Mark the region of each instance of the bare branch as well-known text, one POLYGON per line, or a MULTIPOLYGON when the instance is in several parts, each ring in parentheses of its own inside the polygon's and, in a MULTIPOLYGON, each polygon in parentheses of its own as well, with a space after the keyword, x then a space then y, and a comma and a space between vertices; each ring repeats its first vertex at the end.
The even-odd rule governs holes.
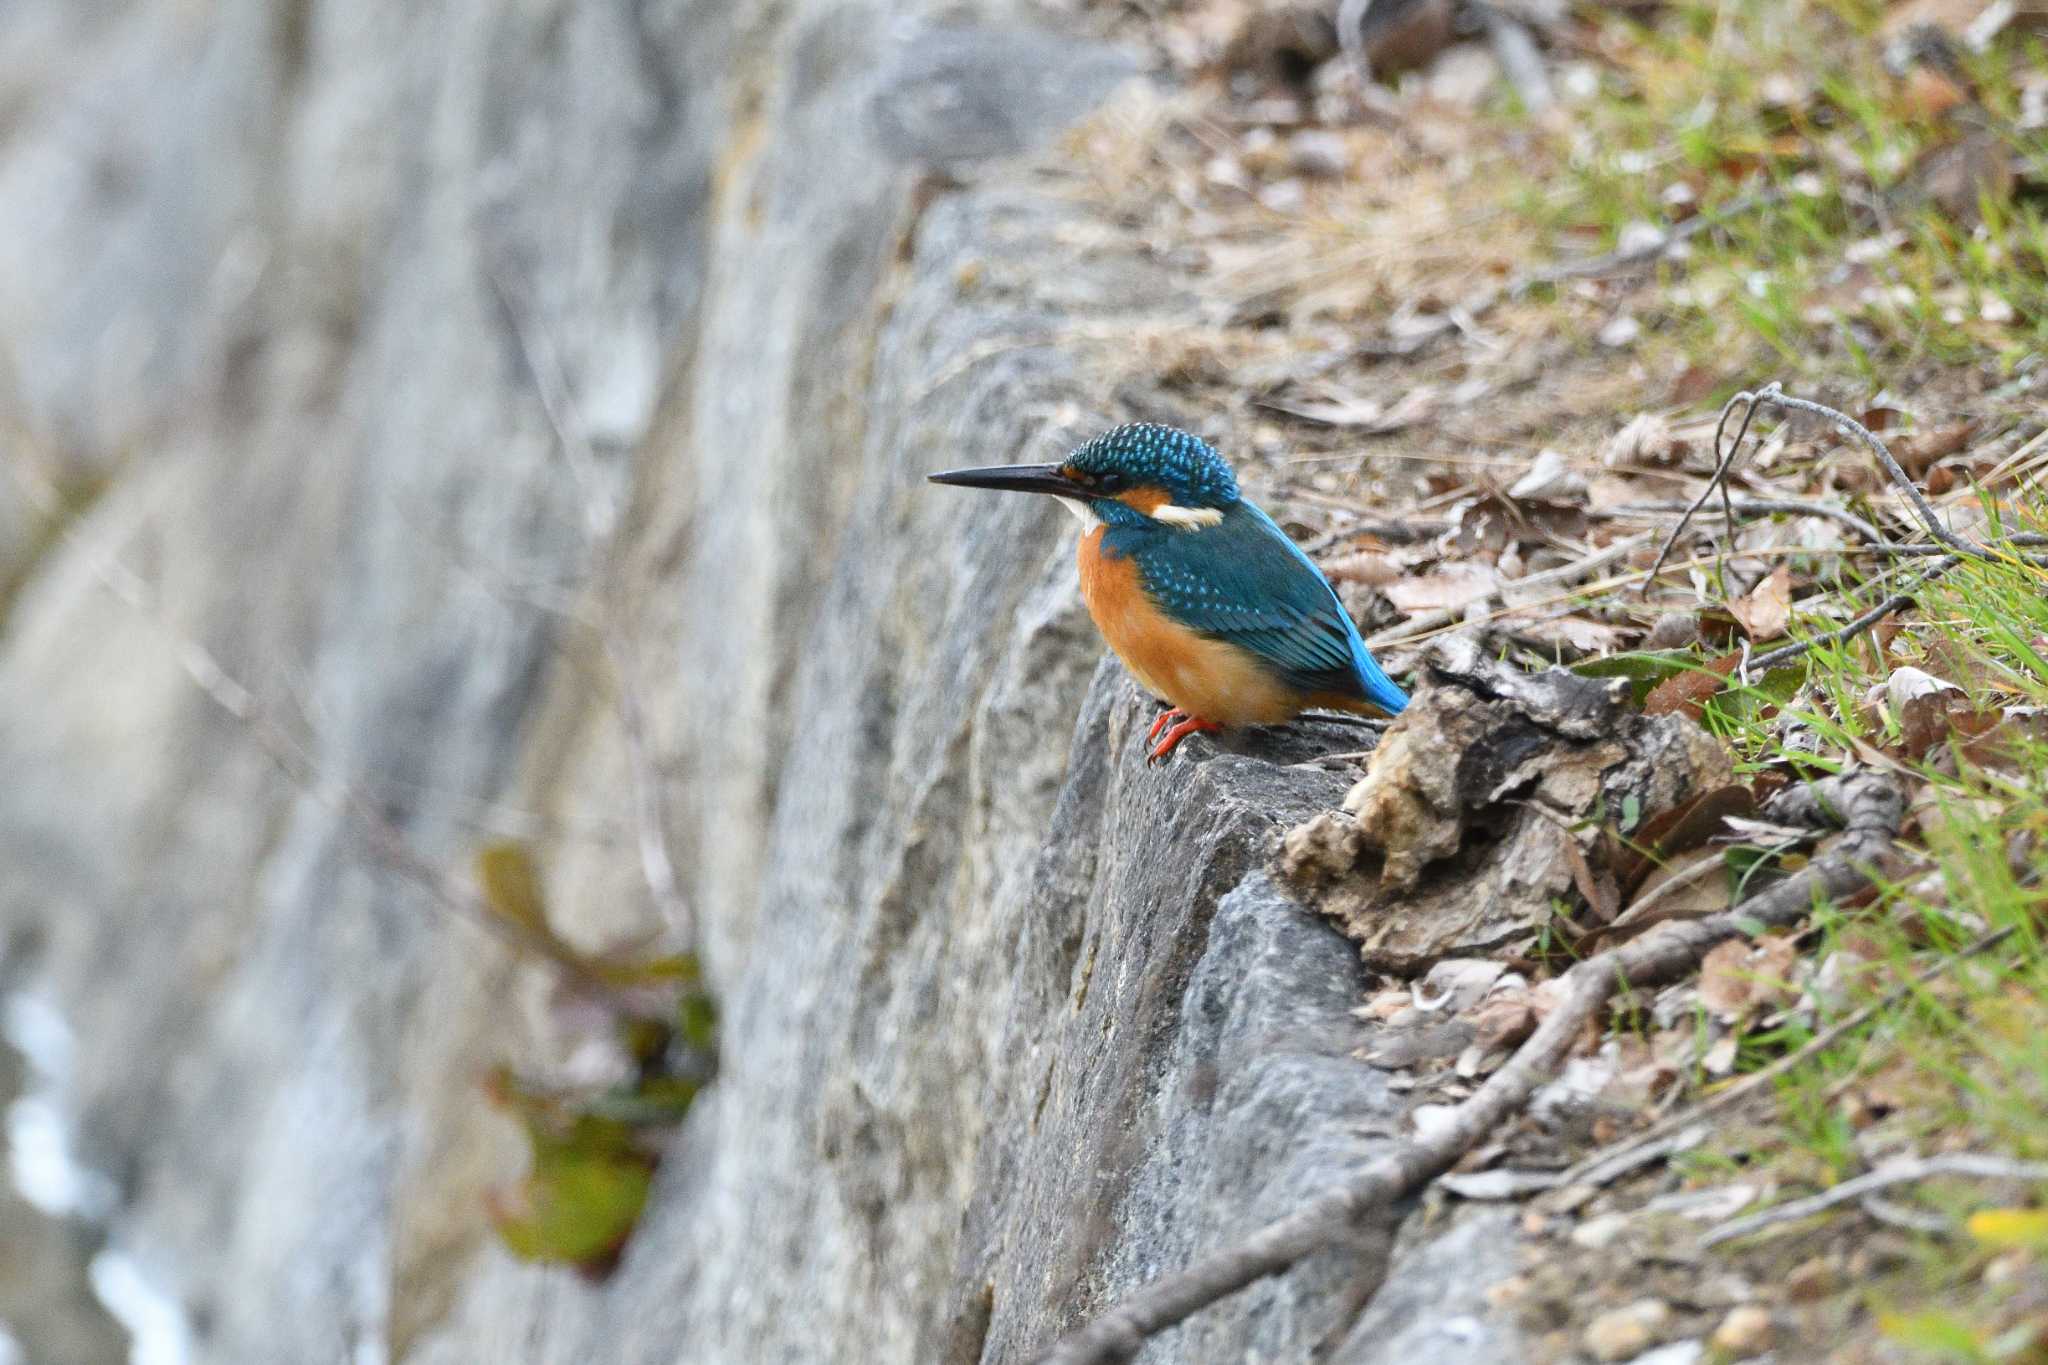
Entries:
MULTIPOLYGON (((1814 401, 1783 394, 1776 381, 1753 393, 1745 391, 1732 396, 1722 410, 1715 434, 1716 468, 1697 498, 1687 507, 1660 550, 1639 592, 1645 594, 1687 525, 1709 496, 1719 488, 1726 509, 1731 542, 1734 530, 1734 515, 1725 484, 1739 449, 1758 408, 1765 405, 1824 417, 1857 438, 1872 452, 1929 535, 1956 557, 1989 561, 2002 558, 1984 546, 1970 544, 1951 532, 1882 440, 1861 423, 1837 409, 1814 401), (1747 403, 1743 423, 1725 454, 1720 443, 1733 409, 1747 403)), ((1857 523, 1859 532, 1875 532, 1867 523, 1857 523)), ((1883 544, 1883 538, 1872 535, 1867 537, 1883 544)))
POLYGON ((1862 424, 1838 410, 1819 403, 1778 393, 1775 385, 1758 397, 1783 409, 1804 412, 1829 419, 1853 435, 1875 454, 1896 487, 1907 498, 1921 523, 1930 535, 1959 556, 1981 559, 1994 558, 1981 548, 1961 540, 1943 524, 1914 481, 1899 464, 1883 441, 1862 424))
POLYGON ((1522 1108, 1616 991, 1660 985, 1692 971, 1713 946, 1729 939, 1799 921, 1822 899, 1840 899, 1868 885, 1875 865, 1891 845, 1903 815, 1903 796, 1889 777, 1860 770, 1817 783, 1808 810, 1833 812, 1847 828, 1837 846, 1798 873, 1722 914, 1695 921, 1667 923, 1640 938, 1582 961, 1563 975, 1564 997, 1511 1059, 1427 1136, 1402 1145, 1303 1207, 1178 1273, 1155 1281, 1059 1343, 1041 1359, 1044 1365, 1105 1365, 1130 1359, 1148 1337, 1258 1280, 1285 1270, 1310 1254, 1357 1238, 1367 1218, 1392 1219, 1395 1202, 1421 1189, 1522 1108))
POLYGON ((1911 1158, 1890 1162, 1866 1174, 1846 1180, 1817 1195, 1789 1202, 1725 1223, 1704 1235, 1698 1244, 1703 1249, 1756 1232, 1768 1226, 1809 1217, 1845 1203, 1855 1202, 1873 1193, 1896 1185, 1945 1176, 2048 1183, 2048 1163, 2022 1162, 1983 1154, 1956 1153, 1927 1158, 1911 1158))
POLYGON ((1957 557, 1949 556, 1938 561, 1915 579, 1908 587, 1888 597, 1877 605, 1835 630, 1744 660, 1744 671, 1773 668, 1802 656, 1823 644, 1841 644, 1863 634, 1892 613, 1912 604, 1922 589, 1961 562, 1957 557))
POLYGON ((1857 1028, 1958 963, 1993 948, 2014 934, 2014 925, 1984 935, 1951 956, 1947 954, 1909 980, 1822 1030, 1801 1047, 1742 1077, 1699 1102, 1574 1164, 1557 1179, 1560 1186, 1579 1184, 1602 1185, 1667 1153, 1672 1143, 1701 1124, 1703 1120, 1731 1108, 1822 1053, 1857 1028))
MULTIPOLYGON (((1785 513, 1823 518, 1837 522, 1872 546, 1894 551, 1900 548, 1872 523, 1839 506, 1831 504, 1785 499, 1735 498, 1730 501, 1731 510, 1738 515, 1785 513)), ((1651 514, 1697 510, 1697 503, 1665 502, 1627 504, 1609 509, 1596 510, 1592 515, 1609 517, 1651 514)))
POLYGON ((1744 391, 1731 396, 1721 411, 1714 433, 1714 447, 1717 463, 1712 475, 1697 497, 1687 506, 1661 546, 1638 590, 1638 596, 1646 595, 1686 527, 1707 500, 1717 489, 1721 492, 1727 524, 1727 537, 1732 551, 1735 532, 1734 511, 1727 494, 1726 483, 1738 452, 1753 420, 1760 400, 1776 394, 1778 386, 1775 381, 1755 393, 1744 391), (1723 437, 1731 414, 1738 405, 1745 405, 1742 423, 1732 443, 1723 450, 1723 437))

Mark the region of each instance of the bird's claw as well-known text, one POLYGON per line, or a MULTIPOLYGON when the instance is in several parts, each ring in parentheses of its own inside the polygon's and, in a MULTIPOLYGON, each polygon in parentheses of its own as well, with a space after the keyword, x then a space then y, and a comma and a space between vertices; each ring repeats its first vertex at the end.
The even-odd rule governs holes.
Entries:
MULTIPOLYGON (((1179 715, 1181 719, 1168 730, 1156 748, 1151 751, 1147 759, 1148 765, 1163 760, 1184 740, 1191 734, 1216 732, 1224 728, 1219 724, 1188 715, 1177 708, 1167 716, 1179 715)), ((1153 733, 1156 734, 1167 717, 1162 716, 1160 723, 1155 723, 1153 733)), ((1152 736, 1148 735, 1148 743, 1152 736)))
POLYGON ((1148 744, 1157 739, 1161 731, 1171 723, 1177 723, 1187 718, 1186 713, 1179 707, 1170 707, 1157 717, 1147 733, 1146 740, 1148 744))

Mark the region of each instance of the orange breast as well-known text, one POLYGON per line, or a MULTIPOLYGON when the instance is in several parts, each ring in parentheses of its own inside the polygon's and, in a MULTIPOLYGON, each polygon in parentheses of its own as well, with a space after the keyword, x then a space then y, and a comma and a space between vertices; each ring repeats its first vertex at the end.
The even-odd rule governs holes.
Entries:
POLYGON ((1083 597, 1099 630, 1142 686, 1194 716, 1225 725, 1274 723, 1291 718, 1309 704, 1307 698, 1278 679, 1248 651, 1202 636, 1170 619, 1144 592, 1135 560, 1107 555, 1101 547, 1106 528, 1097 525, 1080 538, 1078 562, 1083 597))

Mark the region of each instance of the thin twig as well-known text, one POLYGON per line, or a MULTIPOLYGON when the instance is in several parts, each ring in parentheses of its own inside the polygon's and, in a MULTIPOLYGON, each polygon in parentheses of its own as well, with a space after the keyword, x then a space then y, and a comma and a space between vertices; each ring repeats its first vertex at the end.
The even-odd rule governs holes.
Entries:
POLYGON ((1923 526, 1932 537, 1960 556, 1981 559, 1995 558, 1982 549, 1962 540, 1949 530, 1883 441, 1861 423, 1836 409, 1816 402, 1783 394, 1772 386, 1759 398, 1783 409, 1804 412, 1831 420, 1851 433, 1875 454, 1898 490, 1905 495, 1923 526))
MULTIPOLYGON (((1715 449, 1719 462, 1708 483, 1671 532, 1651 569, 1653 578, 1695 512, 1718 487, 1726 500, 1725 481, 1756 408, 1768 404, 1785 411, 1801 412, 1826 418, 1861 441, 1874 455, 1925 530, 1938 543, 1958 557, 1989 562, 2007 558, 1986 547, 1967 542, 1950 531, 1881 438, 1846 413, 1815 401, 1785 395, 1775 382, 1754 393, 1737 393, 1725 404, 1716 428, 1715 449), (1724 456, 1721 452, 1720 437, 1736 404, 1748 403, 1742 428, 1724 456)), ((1641 591, 1647 593, 1650 582, 1646 581, 1641 591)))
MULTIPOLYGON (((1576 583, 1650 542, 1651 532, 1622 539, 1576 561, 1504 582, 1490 596, 1506 599, 1511 595, 1576 583)), ((1458 623, 1464 619, 1464 613, 1447 609, 1433 609, 1376 633, 1367 640, 1369 647, 1380 648, 1408 642, 1419 633, 1458 623)), ((1511 604, 1503 614, 1549 605, 1546 601, 1511 604)))
MULTIPOLYGON (((1847 528, 1871 545, 1890 550, 1899 549, 1875 525, 1842 507, 1830 504, 1786 499, 1734 498, 1731 503, 1732 511, 1739 515, 1762 514, 1798 514, 1833 520, 1847 528)), ((1597 517, 1633 516, 1686 511, 1689 505, 1679 501, 1627 504, 1607 509, 1597 509, 1591 514, 1597 517)))
POLYGON ((1893 1186, 1946 1176, 2048 1182, 2048 1163, 2022 1162, 1983 1154, 1957 1153, 1927 1158, 1909 1158, 1890 1162, 1866 1174, 1846 1180, 1817 1195, 1784 1203, 1723 1224, 1705 1234, 1700 1240, 1702 1250, 1779 1223, 1806 1218, 1893 1186))
POLYGON ((1097 1365, 1128 1360, 1150 1336, 1266 1276, 1279 1273, 1310 1254, 1354 1238, 1367 1218, 1393 1219, 1393 1205, 1448 1169, 1468 1150, 1522 1109, 1611 996, 1618 990, 1654 986, 1688 974, 1717 943, 1800 920, 1822 899, 1840 899, 1866 886, 1877 862, 1890 847, 1903 815, 1903 797, 1889 777, 1869 771, 1850 773, 1780 795, 1788 809, 1839 811, 1848 829, 1836 847, 1796 874, 1723 914, 1696 921, 1667 923, 1638 939, 1580 962, 1560 977, 1564 995, 1529 1040, 1437 1129, 1395 1149, 1301 1208, 1183 1270, 1149 1284, 1057 1345, 1041 1360, 1047 1365, 1097 1365))
POLYGON ((1604 1184, 1640 1164, 1631 1160, 1643 1149, 1652 1149, 1693 1128, 1707 1118, 1727 1110, 1832 1047, 1840 1039, 1958 963, 1993 948, 2013 934, 2015 926, 2007 926, 1982 936, 1953 955, 1944 956, 1912 978, 1825 1028, 1806 1043, 1756 1071, 1747 1074, 1699 1102, 1572 1165, 1559 1180, 1559 1185, 1604 1184))
POLYGON ((1747 661, 1748 669, 1767 670, 1797 658, 1824 644, 1832 645, 1844 643, 1866 632, 1892 613, 1912 604, 1921 590, 1934 580, 1958 565, 1962 561, 1952 555, 1936 562, 1906 587, 1836 630, 1768 652, 1747 661))
POLYGON ((1731 552, 1735 533, 1734 512, 1726 491, 1726 482, 1737 454, 1753 420, 1760 400, 1776 394, 1779 385, 1774 381, 1754 393, 1743 391, 1732 396, 1723 407, 1716 425, 1713 440, 1716 466, 1708 482, 1693 501, 1686 507, 1658 551, 1638 592, 1639 597, 1645 595, 1692 518, 1717 489, 1721 491, 1727 523, 1727 534, 1731 552), (1734 441, 1723 450, 1723 436, 1732 413, 1738 404, 1744 405, 1744 416, 1734 441))
MULTIPOLYGON (((697 943, 693 911, 682 893, 669 846, 665 791, 648 735, 645 708, 639 690, 637 657, 630 634, 620 621, 614 597, 599 584, 597 626, 615 680, 619 721, 631 774, 641 868, 649 893, 667 924, 686 946, 697 943)), ((494 271, 489 275, 559 448, 581 495, 585 522, 600 569, 610 562, 620 521, 618 504, 605 490, 598 475, 595 454, 577 418, 559 358, 543 331, 525 321, 506 282, 494 271)))
POLYGON ((1953 1224, 1948 1219, 1936 1214, 1913 1210, 1871 1194, 1865 1194, 1858 1203, 1867 1215, 1877 1222, 1924 1235, 1940 1235, 1953 1231, 1953 1224))

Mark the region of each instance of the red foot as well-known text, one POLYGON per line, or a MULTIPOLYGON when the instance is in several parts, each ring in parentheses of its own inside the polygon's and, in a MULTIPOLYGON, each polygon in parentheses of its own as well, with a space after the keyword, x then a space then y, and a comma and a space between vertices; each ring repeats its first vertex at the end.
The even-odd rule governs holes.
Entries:
POLYGON ((1158 737, 1161 731, 1171 723, 1176 723, 1187 718, 1187 714, 1179 707, 1170 707, 1157 717, 1147 734, 1146 739, 1148 744, 1158 737))
MULTIPOLYGON (((1224 728, 1219 724, 1191 716, 1187 716, 1167 731, 1164 738, 1148 757, 1148 763, 1161 761, 1191 734, 1217 732, 1224 728)), ((1167 714, 1186 714, 1176 711, 1167 714)))

